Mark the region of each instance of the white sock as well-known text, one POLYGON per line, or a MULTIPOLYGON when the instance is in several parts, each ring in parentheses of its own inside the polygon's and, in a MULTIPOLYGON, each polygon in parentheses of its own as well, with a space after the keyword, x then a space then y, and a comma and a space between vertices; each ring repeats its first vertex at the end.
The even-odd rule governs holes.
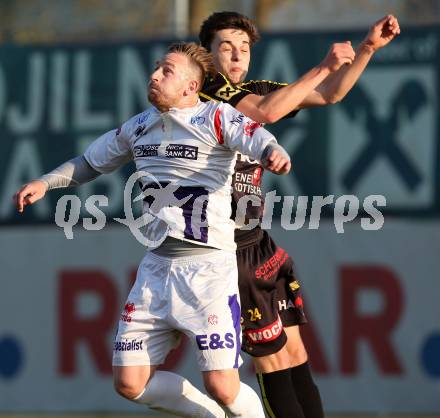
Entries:
POLYGON ((174 373, 163 371, 156 371, 144 390, 141 394, 132 400, 137 403, 146 405, 153 409, 171 413, 180 417, 195 418, 225 418, 225 413, 221 407, 213 400, 201 392, 187 380, 181 376, 174 373))
POLYGON ((255 391, 250 387, 242 382, 240 382, 240 387, 238 395, 232 403, 228 405, 223 407, 229 418, 239 417, 254 418, 265 418, 264 410, 259 397, 255 391))

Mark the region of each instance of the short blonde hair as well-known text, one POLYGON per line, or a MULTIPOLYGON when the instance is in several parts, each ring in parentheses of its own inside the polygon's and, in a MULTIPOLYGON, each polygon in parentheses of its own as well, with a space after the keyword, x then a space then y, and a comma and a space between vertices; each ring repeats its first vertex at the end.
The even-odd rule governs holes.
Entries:
POLYGON ((171 44, 168 49, 168 53, 178 53, 186 55, 195 66, 199 68, 201 76, 200 83, 201 81, 200 88, 202 87, 204 82, 207 77, 216 73, 212 54, 203 47, 193 42, 179 42, 171 44))

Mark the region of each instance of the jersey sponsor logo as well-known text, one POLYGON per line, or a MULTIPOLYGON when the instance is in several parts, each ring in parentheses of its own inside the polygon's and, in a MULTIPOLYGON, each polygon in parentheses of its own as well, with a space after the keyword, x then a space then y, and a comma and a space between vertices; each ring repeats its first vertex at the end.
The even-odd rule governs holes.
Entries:
POLYGON ((252 184, 256 186, 258 186, 261 184, 262 168, 260 167, 256 167, 253 173, 252 180, 252 184))
POLYGON ((176 144, 171 144, 166 147, 165 154, 166 158, 182 158, 187 159, 196 160, 198 155, 198 147, 188 145, 176 144))
POLYGON ((146 126, 144 125, 139 126, 136 130, 135 133, 134 132, 136 138, 137 138, 146 133, 146 126))
POLYGON ((144 112, 146 113, 143 113, 137 118, 136 123, 140 125, 141 124, 147 121, 149 117, 150 113, 148 112, 144 112))
POLYGON ((229 101, 234 95, 238 94, 242 90, 233 87, 232 85, 228 84, 227 84, 223 86, 214 94, 218 97, 225 101, 229 101))
POLYGON ((134 156, 137 157, 142 157, 157 156, 158 154, 158 149, 160 145, 158 144, 153 144, 149 145, 143 145, 135 146, 134 149, 134 156))
POLYGON ((225 348, 229 349, 234 348, 235 344, 234 339, 234 335, 231 333, 227 333, 224 335, 224 339, 222 339, 221 335, 217 333, 210 334, 206 334, 196 335, 196 341, 197 345, 200 350, 206 350, 210 349, 214 350, 219 349, 225 349, 225 348))
POLYGON ((255 270, 255 275, 256 279, 268 280, 276 274, 282 265, 286 262, 288 258, 288 254, 282 248, 278 247, 274 255, 261 265, 255 270))
POLYGON ((121 316, 121 320, 125 322, 131 322, 132 320, 132 314, 136 311, 135 304, 130 302, 127 302, 124 307, 124 310, 121 316))
POLYGON ((244 115, 240 113, 240 114, 237 115, 233 117, 233 119, 229 122, 232 124, 238 126, 243 122, 244 116, 244 115))
POLYGON ((271 341, 279 337, 283 329, 280 317, 273 323, 263 328, 255 330, 245 330, 244 333, 247 339, 251 342, 255 344, 263 343, 271 341))
POLYGON ((262 192, 260 187, 252 185, 240 183, 234 183, 234 189, 237 193, 241 193, 249 195, 260 196, 262 196, 262 192))
POLYGON ((139 351, 143 349, 142 345, 144 341, 139 341, 135 340, 127 341, 115 341, 114 344, 114 351, 139 351))
POLYGON ((278 301, 278 310, 281 311, 293 308, 295 308, 295 306, 293 302, 289 299, 289 300, 284 299, 278 301))
POLYGON ((218 323, 218 316, 214 314, 211 314, 209 315, 207 320, 210 325, 217 325, 218 323))
POLYGON ((301 309, 303 309, 303 301, 301 297, 302 296, 298 296, 292 301, 291 299, 287 300, 286 299, 280 300, 278 300, 278 309, 279 311, 296 308, 301 309))
POLYGON ((247 136, 252 137, 256 129, 260 128, 263 125, 259 123, 254 121, 248 121, 244 126, 244 134, 247 136))
POLYGON ((261 187, 260 189, 259 185, 254 183, 254 175, 250 173, 239 172, 235 172, 233 186, 235 191, 239 193, 251 194, 252 195, 261 196, 262 194, 261 187))
POLYGON ((303 308, 303 301, 301 297, 302 296, 297 296, 299 297, 296 297, 294 302, 295 306, 295 307, 299 308, 303 308))
POLYGON ((190 123, 193 125, 203 125, 205 122, 205 117, 201 116, 193 116, 192 118, 191 116, 190 123))
POLYGON ((236 172, 234 177, 236 182, 248 184, 253 184, 254 182, 254 174, 243 172, 236 172))
MULTIPOLYGON (((188 145, 176 144, 169 144, 165 149, 165 158, 182 158, 187 159, 196 160, 198 156, 198 147, 188 145)), ((134 147, 134 157, 154 157, 159 155, 158 151, 161 144, 150 144, 148 145, 139 145, 134 147)))
POLYGON ((299 289, 300 287, 299 281, 295 280, 291 282, 290 281, 289 286, 292 291, 295 291, 299 289))

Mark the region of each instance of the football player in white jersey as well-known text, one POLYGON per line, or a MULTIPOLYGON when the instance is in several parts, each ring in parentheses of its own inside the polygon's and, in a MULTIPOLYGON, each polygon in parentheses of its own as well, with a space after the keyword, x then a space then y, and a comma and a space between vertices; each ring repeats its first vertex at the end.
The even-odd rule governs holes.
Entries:
POLYGON ((238 367, 241 361, 239 354, 241 342, 240 316, 234 236, 234 224, 231 219, 231 179, 237 151, 261 162, 265 168, 281 175, 290 171, 290 159, 271 134, 227 104, 211 102, 202 103, 198 99, 198 93, 212 64, 211 56, 205 49, 193 43, 173 44, 150 77, 149 100, 154 106, 124 123, 119 129, 108 132, 92 143, 83 155, 65 163, 50 173, 22 187, 14 196, 16 207, 20 212, 44 196, 47 190, 81 184, 105 173, 109 173, 129 161, 134 160, 144 194, 145 210, 155 215, 146 230, 165 231, 159 246, 148 252, 139 266, 136 281, 129 295, 119 322, 113 353, 114 379, 116 391, 129 400, 181 416, 200 417, 265 417, 258 394, 239 380, 238 367), (186 334, 194 347, 206 389, 218 404, 200 392, 180 375, 156 370, 178 341, 181 333, 186 334), (161 205, 153 211, 153 207, 159 200, 161 205))

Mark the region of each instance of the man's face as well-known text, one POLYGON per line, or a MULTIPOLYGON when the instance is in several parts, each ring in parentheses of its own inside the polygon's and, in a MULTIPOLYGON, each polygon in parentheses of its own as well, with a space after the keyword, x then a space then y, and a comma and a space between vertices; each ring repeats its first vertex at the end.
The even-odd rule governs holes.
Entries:
POLYGON ((212 42, 211 43, 211 49, 214 59, 214 63, 217 70, 227 76, 228 79, 233 83, 243 82, 248 71, 250 59, 250 43, 248 34, 242 30, 236 29, 224 29, 217 32, 216 33, 212 42))
POLYGON ((168 53, 162 60, 158 62, 154 72, 151 74, 148 86, 148 99, 152 104, 161 110, 171 108, 176 106, 184 95, 185 90, 188 88, 190 78, 188 58, 184 55, 179 53, 168 53))

